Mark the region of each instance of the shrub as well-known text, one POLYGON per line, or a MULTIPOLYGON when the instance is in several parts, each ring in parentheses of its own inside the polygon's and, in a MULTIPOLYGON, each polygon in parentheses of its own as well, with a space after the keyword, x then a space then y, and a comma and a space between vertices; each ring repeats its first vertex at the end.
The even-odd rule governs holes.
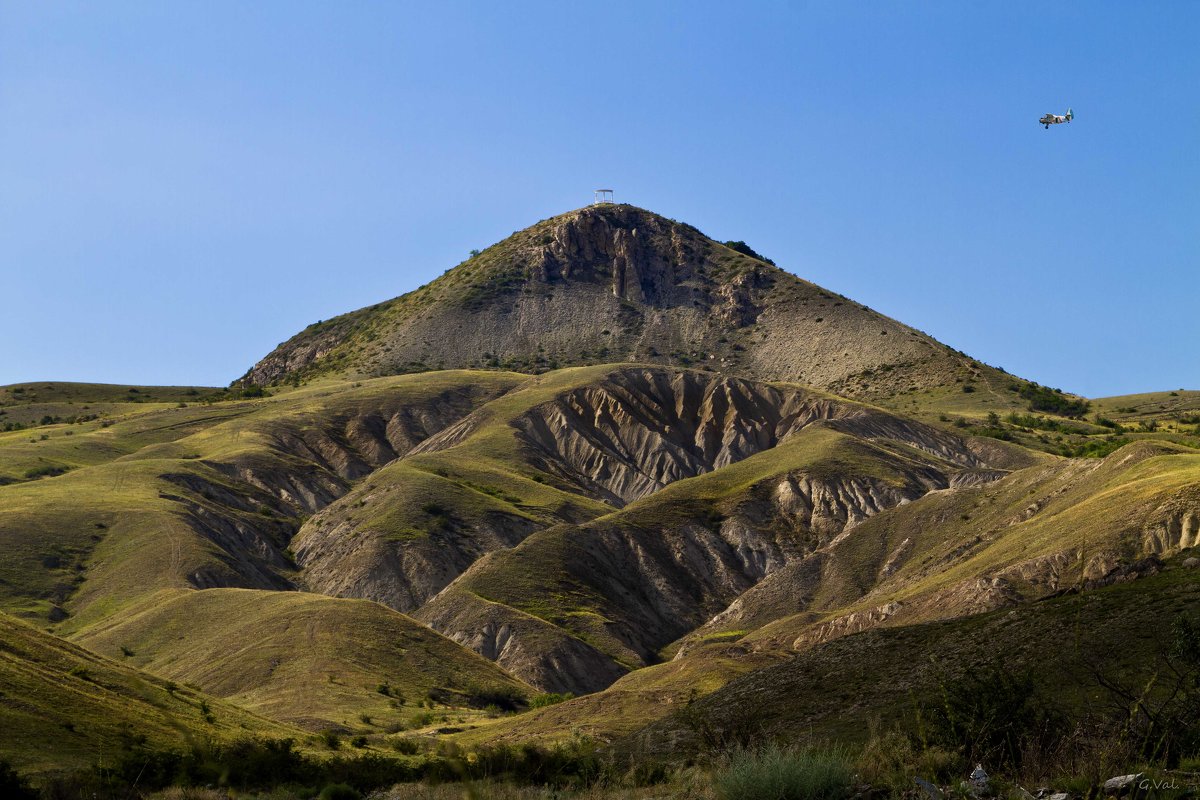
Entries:
POLYGON ((973 433, 977 435, 1011 442, 1014 438, 1010 432, 1000 427, 990 427, 976 428, 973 433))
POLYGON ((1052 389, 1034 384, 1028 384, 1021 388, 1020 396, 1030 402, 1028 408, 1032 411, 1042 411, 1072 418, 1081 418, 1089 411, 1090 403, 1085 400, 1073 400, 1063 395, 1061 391, 1052 389))
POLYGON ((553 787, 586 786, 593 784, 601 774, 602 766, 597 755, 594 741, 586 737, 575 737, 570 740, 547 747, 529 743, 515 746, 504 743, 481 747, 468 755, 462 768, 467 778, 498 778, 505 777, 518 783, 540 784, 553 787))
POLYGON ((26 780, 14 770, 8 762, 0 760, 0 796, 14 800, 36 800, 38 795, 26 780))
POLYGON ((1070 457, 1080 457, 1103 458, 1128 443, 1129 439, 1112 435, 1104 440, 1089 440, 1075 447, 1068 445, 1062 446, 1062 455, 1070 457))
POLYGON ((473 707, 482 708, 493 706, 503 711, 514 711, 524 706, 527 701, 526 695, 519 688, 511 686, 482 686, 474 685, 467 688, 465 694, 468 701, 473 707))
POLYGON ((759 750, 739 750, 730 757, 727 764, 714 775, 714 785, 718 797, 727 800, 840 800, 849 796, 852 776, 845 755, 839 751, 811 749, 792 751, 773 745, 759 750))
POLYGON ((729 241, 723 242, 724 246, 742 254, 765 262, 772 265, 776 264, 770 259, 766 258, 755 251, 743 241, 729 241))
POLYGON ((423 728, 433 723, 434 718, 434 714, 427 712, 423 712, 414 715, 409 719, 408 724, 409 728, 423 728))
POLYGON ((1063 720, 1038 691, 1031 672, 1014 673, 999 665, 990 665, 980 669, 969 669, 958 678, 942 681, 940 698, 925 705, 921 712, 927 743, 962 752, 968 762, 986 762, 1001 766, 1019 767, 1023 753, 1032 746, 1041 749, 1063 728, 1063 720))
POLYGON ((548 693, 535 695, 529 702, 529 709, 535 709, 545 707, 557 704, 573 698, 573 693, 548 693))
POLYGON ((895 796, 901 796, 913 786, 913 778, 918 776, 936 782, 948 782, 953 778, 959 765, 957 756, 937 746, 923 748, 903 731, 897 729, 882 733, 874 733, 864 746, 856 764, 857 771, 862 780, 874 787, 889 787, 895 796))
POLYGON ((420 743, 416 738, 405 736, 391 739, 390 744, 393 749, 399 753, 406 755, 417 755, 421 748, 420 743))
POLYGON ((1159 643, 1157 658, 1159 666, 1149 678, 1129 679, 1113 664, 1106 670, 1095 669, 1093 674, 1108 694, 1114 718, 1121 723, 1121 740, 1133 743, 1147 763, 1159 763, 1167 767, 1176 767, 1182 758, 1200 756, 1200 617, 1180 615, 1172 621, 1167 640, 1159 643))
POLYGON ((360 800, 361 794, 351 786, 344 784, 331 784, 324 787, 318 796, 318 800, 360 800))
POLYGON ((25 479, 33 479, 45 477, 53 477, 61 475, 67 472, 69 468, 58 466, 52 466, 49 465, 45 466, 32 468, 24 472, 25 479))

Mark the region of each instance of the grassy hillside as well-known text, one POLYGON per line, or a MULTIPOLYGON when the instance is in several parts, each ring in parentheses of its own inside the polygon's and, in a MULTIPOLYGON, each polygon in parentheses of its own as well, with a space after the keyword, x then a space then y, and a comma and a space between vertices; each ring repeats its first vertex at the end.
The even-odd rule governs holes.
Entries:
POLYGON ((1200 620, 1200 573, 1175 559, 1162 574, 1079 594, 1069 594, 1004 610, 947 621, 873 630, 827 642, 765 669, 748 674, 639 732, 626 746, 645 752, 665 753, 759 737, 785 737, 792 741, 809 737, 863 741, 875 724, 885 729, 894 722, 916 730, 916 704, 929 701, 935 704, 946 686, 962 678, 968 670, 1000 665, 1012 674, 1030 668, 1039 684, 1065 711, 1102 710, 1122 702, 1095 682, 1094 669, 1114 680, 1141 688, 1164 666, 1161 660, 1170 646, 1172 625, 1181 615, 1200 620))
POLYGON ((91 766, 100 760, 110 760, 144 737, 148 747, 183 749, 195 742, 217 741, 249 736, 302 738, 299 730, 267 719, 183 685, 179 685, 98 655, 33 628, 5 614, 0 614, 0 757, 27 773, 50 773, 91 766))
POLYGON ((1179 560, 1200 538, 1200 453, 1192 414, 1200 393, 1178 392, 1096 401, 1085 409, 1080 399, 958 361, 945 380, 886 397, 907 416, 793 384, 743 380, 715 371, 626 364, 579 366, 530 375, 496 370, 417 372, 400 376, 278 385, 261 397, 136 387, 101 387, 30 385, 4 402, 32 426, 0 433, 0 609, 59 631, 112 660, 95 662, 150 682, 168 679, 243 710, 307 729, 337 728, 381 746, 402 729, 466 742, 566 738, 575 730, 613 740, 803 653, 822 651, 861 631, 930 630, 924 623, 1002 610, 1023 613, 1067 591, 1097 592, 1115 581, 1182 592, 1184 578, 1155 577, 1156 557, 1179 560), (488 715, 481 707, 541 691, 595 692, 518 717, 488 715), (98 412, 60 421, 30 415, 53 406, 98 412), (374 603, 328 596, 365 597, 411 613, 422 623, 374 603), (1092 456, 1066 460, 1022 447, 1092 456))
POLYGON ((790 655, 727 644, 700 649, 674 661, 632 672, 604 691, 510 718, 488 721, 450 738, 466 748, 498 742, 564 742, 582 733, 641 757, 679 757, 688 752, 774 738, 787 742, 830 739, 860 744, 874 731, 887 730, 893 725, 918 733, 917 706, 938 701, 944 689, 962 678, 967 671, 1000 664, 1013 675, 1032 669, 1042 690, 1059 700, 1063 711, 1108 710, 1120 702, 1095 682, 1093 670, 1141 688, 1162 665, 1161 658, 1170 641, 1172 624, 1182 615, 1200 620, 1200 572, 1181 565, 1187 553, 1171 559, 1163 573, 1083 593, 1070 593, 1001 610, 947 620, 877 628, 834 639, 790 655))
POLYGON ((31 442, 27 431, 0 434, 0 474, 12 476, 0 489, 0 607, 23 616, 59 622, 69 612, 75 626, 102 618, 139 595, 160 589, 204 586, 287 587, 294 571, 286 547, 300 520, 346 492, 356 480, 523 379, 519 376, 489 372, 419 375, 355 383, 318 385, 265 398, 165 408, 150 406, 107 419, 48 427, 31 442), (30 465, 53 470, 47 475, 29 475, 30 465))
POLYGON ((211 387, 148 386, 61 382, 32 382, 0 386, 0 429, 38 425, 46 422, 106 417, 150 407, 162 408, 184 403, 227 400, 241 395, 243 391, 211 387))
POLYGON ((1025 469, 995 484, 929 496, 865 523, 810 564, 791 566, 738 600, 739 608, 705 630, 752 629, 738 641, 752 646, 796 648, 866 627, 898 624, 976 613, 1101 580, 1121 566, 1152 555, 1169 556, 1195 544, 1200 518, 1194 510, 1200 502, 1200 453, 1168 445, 1132 444, 1103 460, 1067 462, 1025 469))
POLYGON ((85 647, 153 673, 193 686, 263 716, 313 729, 338 729, 376 735, 407 725, 425 703, 435 699, 438 707, 455 708, 488 706, 490 695, 531 695, 531 690, 482 657, 464 649, 419 623, 374 603, 295 592, 272 592, 232 589, 162 592, 144 599, 113 619, 93 625, 74 638, 85 647))
MULTIPOLYGON (((1097 412, 1120 422, 1137 421, 1144 419, 1156 419, 1160 422, 1184 417, 1191 418, 1200 413, 1200 391, 1179 389, 1180 390, 1145 393, 1094 399, 1092 403, 1097 412)), ((1182 424, 1195 425, 1197 421, 1182 424)))
POLYGON ((582 736, 608 744, 634 734, 648 724, 722 687, 734 679, 783 661, 788 656, 774 652, 755 652, 734 646, 729 648, 710 648, 697 655, 644 667, 625 674, 603 691, 572 698, 540 709, 493 719, 472 720, 463 731, 446 737, 458 745, 469 748, 481 745, 566 742, 582 736))

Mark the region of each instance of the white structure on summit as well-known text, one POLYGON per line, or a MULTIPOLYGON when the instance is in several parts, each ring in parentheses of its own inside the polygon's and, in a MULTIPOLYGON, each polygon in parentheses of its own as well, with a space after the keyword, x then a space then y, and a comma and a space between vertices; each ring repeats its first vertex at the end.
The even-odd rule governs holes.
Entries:
POLYGON ((613 202, 613 189, 594 189, 594 205, 613 202))

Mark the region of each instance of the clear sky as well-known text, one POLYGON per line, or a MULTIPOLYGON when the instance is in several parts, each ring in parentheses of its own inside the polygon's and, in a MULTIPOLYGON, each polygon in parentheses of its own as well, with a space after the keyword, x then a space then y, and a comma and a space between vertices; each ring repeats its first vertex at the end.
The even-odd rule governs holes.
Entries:
POLYGON ((545 217, 588 203, 594 186, 613 186, 617 198, 695 225, 717 239, 742 239, 784 267, 1019 375, 1091 396, 1200 386, 1200 2, 616 2, 476 3, 0 2, 0 383, 34 380, 225 384, 304 325, 414 289, 478 249, 545 217), (1044 131, 1036 118, 1070 106, 1076 121, 1044 131))

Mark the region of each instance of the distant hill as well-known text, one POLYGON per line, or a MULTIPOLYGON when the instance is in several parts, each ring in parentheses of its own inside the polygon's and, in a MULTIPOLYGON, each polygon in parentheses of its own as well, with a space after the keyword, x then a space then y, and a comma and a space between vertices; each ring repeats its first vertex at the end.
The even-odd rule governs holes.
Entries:
POLYGON ((878 399, 979 385, 984 392, 1002 392, 1012 379, 955 351, 920 332, 774 266, 741 242, 719 243, 692 227, 630 205, 590 206, 542 221, 492 246, 427 285, 392 300, 313 324, 276 348, 242 376, 243 384, 269 385, 322 375, 371 376, 460 367, 488 367, 535 373, 564 366, 630 361, 699 367, 760 380, 783 380, 829 389, 843 395, 878 399))

